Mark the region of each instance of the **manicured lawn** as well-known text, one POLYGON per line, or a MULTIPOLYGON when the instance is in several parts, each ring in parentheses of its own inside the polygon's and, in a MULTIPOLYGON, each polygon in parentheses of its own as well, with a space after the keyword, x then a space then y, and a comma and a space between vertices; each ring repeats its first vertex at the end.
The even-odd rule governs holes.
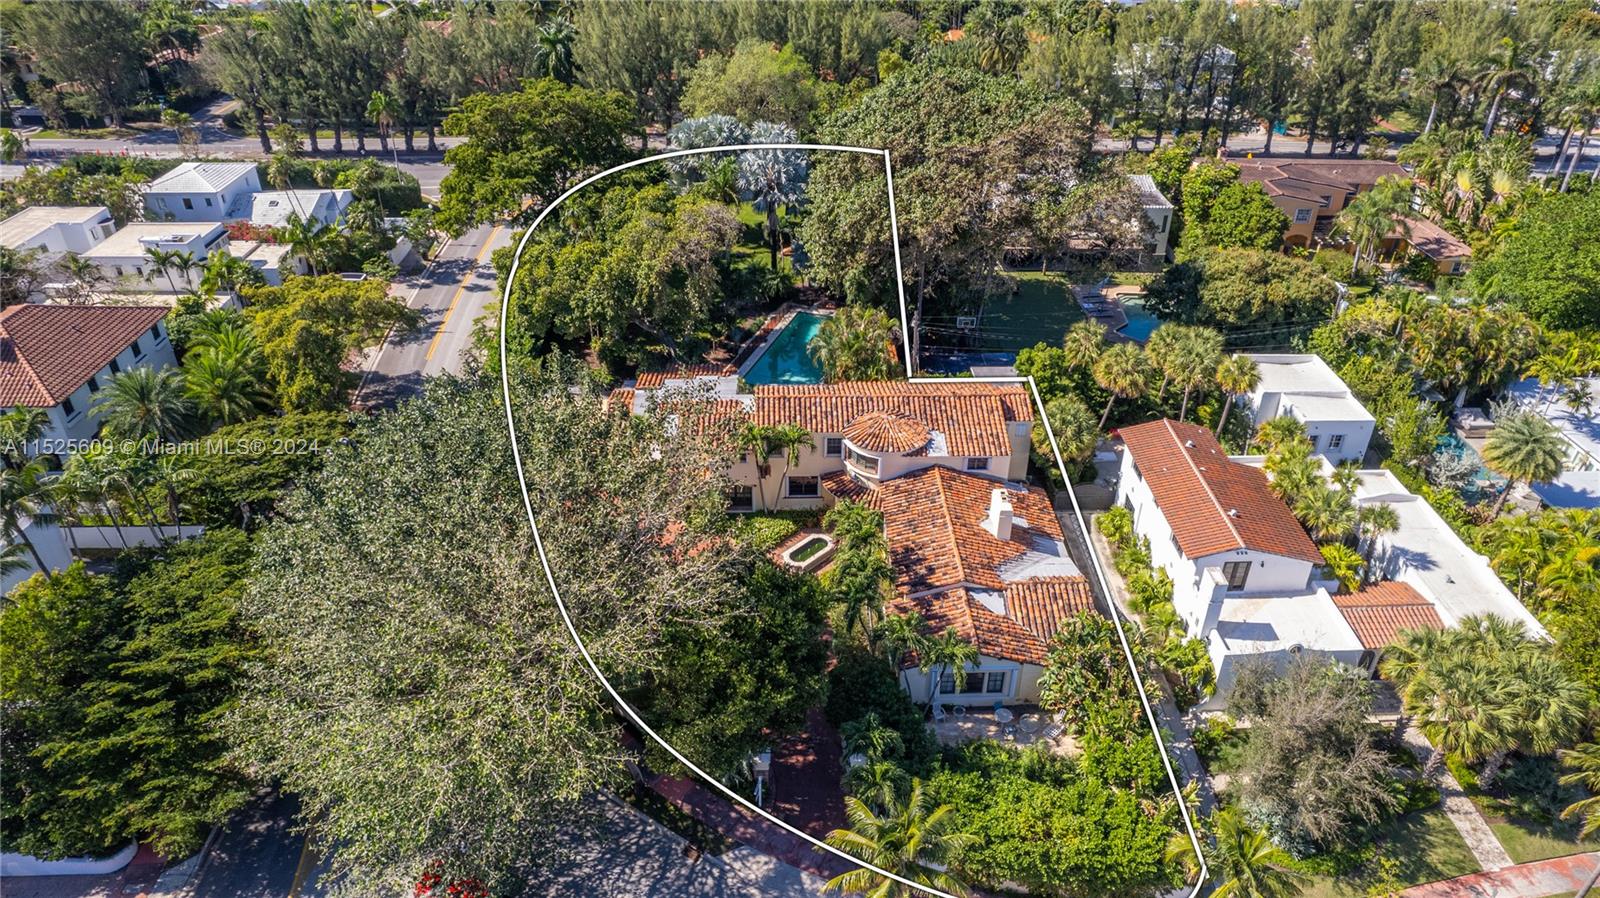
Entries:
POLYGON ((1600 849, 1600 841, 1592 840, 1580 843, 1576 841, 1577 826, 1563 823, 1554 826, 1516 819, 1489 818, 1491 828, 1513 861, 1520 863, 1570 855, 1600 849))
MULTIPOLYGON (((765 269, 770 267, 770 252, 765 235, 766 219, 765 213, 755 209, 753 203, 745 202, 738 206, 738 219, 744 228, 739 241, 733 248, 733 253, 741 265, 765 269)), ((788 257, 779 255, 779 271, 792 273, 792 264, 788 257)), ((786 219, 780 215, 780 226, 787 232, 789 226, 786 219)))
MULTIPOLYGON (((1401 883, 1408 886, 1459 876, 1479 871, 1478 865, 1464 841, 1440 808, 1409 814, 1391 823, 1376 842, 1379 853, 1398 862, 1397 876, 1401 883)), ((1359 876, 1330 877, 1317 876, 1299 898, 1366 898, 1368 884, 1359 876)))
POLYGON ((992 297, 984 304, 981 340, 983 346, 1000 350, 1018 350, 1042 342, 1057 345, 1068 328, 1085 316, 1071 292, 1066 278, 1058 273, 1012 272, 1018 284, 1017 293, 992 297))

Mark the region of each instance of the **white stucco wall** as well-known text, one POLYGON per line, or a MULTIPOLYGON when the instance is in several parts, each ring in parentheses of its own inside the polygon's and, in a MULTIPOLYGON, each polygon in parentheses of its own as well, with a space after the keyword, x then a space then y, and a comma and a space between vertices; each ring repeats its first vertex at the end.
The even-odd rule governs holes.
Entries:
MULTIPOLYGON (((30 455, 51 454, 63 457, 77 450, 70 445, 74 441, 85 441, 93 438, 99 429, 99 422, 93 408, 93 399, 115 373, 109 362, 91 380, 82 385, 63 402, 45 410, 49 420, 38 445, 30 448, 30 455)), ((137 367, 165 368, 177 364, 164 321, 155 325, 155 334, 145 330, 135 342, 140 351, 136 356, 134 351, 135 343, 131 343, 114 359, 118 370, 125 372, 137 367)))
MULTIPOLYGON (((965 705, 971 707, 988 707, 998 700, 1006 704, 1028 704, 1037 702, 1039 693, 1038 681, 1044 669, 1037 665, 1016 662, 980 655, 978 664, 965 666, 970 678, 993 671, 1007 671, 1006 691, 1002 693, 973 693, 953 694, 940 692, 938 702, 943 705, 965 705)), ((926 704, 930 699, 932 679, 938 673, 937 669, 925 672, 914 667, 901 671, 901 683, 914 703, 926 704)))

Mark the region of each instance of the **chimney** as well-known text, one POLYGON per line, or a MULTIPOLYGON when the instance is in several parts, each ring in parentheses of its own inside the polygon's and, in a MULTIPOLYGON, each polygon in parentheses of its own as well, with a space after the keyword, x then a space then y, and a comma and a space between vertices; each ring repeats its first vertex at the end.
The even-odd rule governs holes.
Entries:
POLYGON ((1010 540, 1013 520, 1013 511, 1012 504, 1006 488, 994 488, 992 492, 988 514, 981 526, 1000 540, 1010 540))

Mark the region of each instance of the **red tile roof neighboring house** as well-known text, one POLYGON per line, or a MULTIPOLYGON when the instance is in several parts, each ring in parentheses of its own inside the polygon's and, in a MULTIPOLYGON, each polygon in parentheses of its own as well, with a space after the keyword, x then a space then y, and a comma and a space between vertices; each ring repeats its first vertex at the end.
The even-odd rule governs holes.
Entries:
POLYGON ((1433 605, 1410 585, 1399 581, 1388 581, 1364 587, 1354 594, 1332 596, 1333 600, 1365 649, 1381 649, 1394 643, 1402 630, 1443 629, 1443 622, 1433 605))
POLYGON ((1322 556, 1287 506, 1269 490, 1266 475, 1258 469, 1231 461, 1207 427, 1163 419, 1120 429, 1120 434, 1137 470, 1150 489, 1184 555, 1192 559, 1241 548, 1321 564, 1322 556))
POLYGON ((852 422, 871 412, 887 412, 914 418, 943 436, 949 456, 1000 456, 1012 454, 1007 422, 1032 422, 1034 412, 1025 386, 1018 384, 867 382, 833 384, 756 386, 753 419, 758 424, 796 423, 818 434, 842 434, 852 422))
POLYGON ((1414 249, 1437 262, 1444 259, 1470 257, 1472 253, 1471 247, 1461 240, 1435 223, 1427 219, 1411 217, 1405 219, 1409 234, 1397 228, 1386 236, 1390 239, 1403 239, 1414 249))
POLYGON ((1047 495, 1037 488, 1016 489, 990 478, 933 466, 885 482, 872 492, 869 503, 883 514, 891 562, 895 566, 897 586, 902 593, 915 593, 967 584, 992 589, 1004 589, 1012 584, 1001 576, 1001 568, 1037 547, 1038 538, 1061 544, 1064 537, 1047 495), (1011 539, 1001 540, 983 527, 995 488, 1004 488, 1013 506, 1011 539))
POLYGON ((1395 176, 1409 178, 1409 174, 1398 164, 1382 160, 1246 158, 1231 158, 1224 160, 1239 167, 1241 182, 1259 182, 1269 195, 1287 195, 1319 203, 1321 196, 1358 190, 1373 184, 1382 177, 1395 176))
POLYGON ((733 367, 725 364, 696 364, 694 365, 680 365, 665 370, 643 371, 638 374, 636 380, 636 389, 642 390, 662 388, 667 379, 686 379, 700 377, 716 377, 731 376, 737 373, 733 367))
POLYGON ((24 303, 0 311, 0 407, 21 406, 43 408, 55 406, 78 389, 132 343, 164 318, 169 309, 159 306, 56 306, 24 303))

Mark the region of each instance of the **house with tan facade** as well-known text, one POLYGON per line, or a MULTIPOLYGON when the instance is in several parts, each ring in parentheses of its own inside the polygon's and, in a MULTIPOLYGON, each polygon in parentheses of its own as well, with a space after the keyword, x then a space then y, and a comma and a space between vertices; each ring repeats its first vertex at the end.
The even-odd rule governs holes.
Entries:
POLYGON ((902 672, 902 683, 915 700, 948 705, 1036 703, 1050 639, 1071 615, 1096 609, 1092 590, 1068 550, 1062 525, 1047 494, 1025 482, 1034 412, 1031 395, 1023 384, 953 381, 937 383, 877 382, 759 386, 742 393, 735 372, 723 366, 691 366, 667 372, 643 372, 634 383, 612 392, 610 404, 639 414, 684 395, 696 400, 669 418, 679 426, 698 427, 710 422, 801 426, 813 436, 797 460, 737 458, 728 474, 735 485, 729 504, 734 511, 822 508, 842 499, 862 502, 881 513, 897 592, 887 611, 920 613, 931 634, 953 630, 980 650, 959 692, 953 674, 921 671, 911 662, 902 672))
POLYGON ((1284 246, 1305 247, 1314 246, 1317 239, 1326 235, 1334 219, 1356 194, 1372 188, 1380 178, 1390 176, 1411 177, 1399 164, 1382 160, 1285 158, 1263 157, 1259 158, 1228 158, 1224 161, 1239 167, 1241 182, 1260 184, 1272 201, 1288 218, 1289 226, 1284 236, 1284 246))

